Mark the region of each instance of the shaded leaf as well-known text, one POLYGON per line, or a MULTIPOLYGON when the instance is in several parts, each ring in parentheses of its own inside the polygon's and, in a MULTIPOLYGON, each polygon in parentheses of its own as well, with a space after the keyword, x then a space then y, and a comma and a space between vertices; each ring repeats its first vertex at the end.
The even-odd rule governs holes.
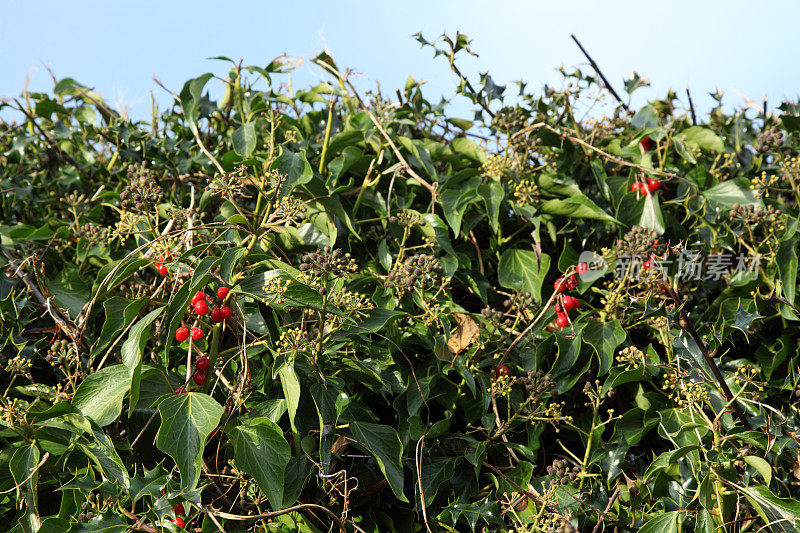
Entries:
POLYGON ((194 490, 199 479, 202 453, 208 436, 218 425, 224 410, 214 399, 205 394, 194 392, 171 395, 157 406, 161 417, 161 425, 158 431, 156 443, 158 449, 171 456, 178 467, 181 477, 181 488, 185 490, 194 490))

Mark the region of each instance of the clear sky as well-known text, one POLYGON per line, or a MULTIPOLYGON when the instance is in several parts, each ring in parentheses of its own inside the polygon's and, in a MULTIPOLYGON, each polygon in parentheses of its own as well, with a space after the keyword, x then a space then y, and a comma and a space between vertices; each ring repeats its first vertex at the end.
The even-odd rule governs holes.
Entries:
MULTIPOLYGON (((210 71, 224 76, 228 67, 207 57, 223 55, 261 66, 283 53, 308 59, 327 47, 338 64, 363 73, 362 88, 378 82, 389 92, 403 85, 408 75, 427 80, 429 99, 451 94, 454 77, 443 58, 432 59, 430 49, 422 49, 410 35, 420 30, 430 40, 445 31, 467 33, 480 57, 464 60, 462 69, 471 74, 489 69, 498 84, 523 79, 536 88, 560 79, 554 68, 586 62, 568 35, 575 33, 600 65, 613 85, 621 92, 623 79, 633 70, 649 78, 654 87, 640 91, 638 100, 663 96, 670 86, 682 94, 689 85, 697 108, 708 109, 712 102, 707 93, 719 88, 727 91, 726 102, 736 104, 743 102, 731 88, 759 102, 767 95, 771 106, 800 94, 800 45, 797 37, 800 3, 795 0, 765 2, 700 0, 630 1, 420 1, 242 1, 169 0, 105 1, 2 0, 0 11, 0 97, 17 95, 30 75, 29 90, 51 90, 52 84, 44 64, 50 65, 57 78, 71 77, 101 93, 110 104, 127 107, 137 118, 149 115, 151 89, 162 103, 170 98, 152 82, 153 74, 177 93, 186 79, 210 71)), ((325 75, 307 63, 295 74, 295 86, 322 79, 325 75)))

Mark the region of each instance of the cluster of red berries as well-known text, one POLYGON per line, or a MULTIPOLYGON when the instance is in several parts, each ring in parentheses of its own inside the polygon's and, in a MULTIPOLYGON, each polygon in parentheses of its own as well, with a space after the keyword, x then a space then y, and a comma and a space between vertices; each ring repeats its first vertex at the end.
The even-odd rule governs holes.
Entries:
POLYGON ((159 256, 156 261, 155 266, 157 270, 160 275, 164 276, 168 274, 168 270, 166 266, 164 266, 163 262, 168 262, 174 260, 174 253, 170 253, 165 256, 159 256))
MULTIPOLYGON (((561 294, 565 291, 575 289, 578 283, 577 277, 574 274, 566 278, 558 278, 554 283, 554 289, 558 295, 553 306, 557 315, 556 322, 558 326, 562 328, 567 327, 570 323, 568 312, 571 309, 577 309, 581 306, 579 300, 573 296, 561 294)), ((588 263, 580 262, 576 267, 576 271, 580 274, 588 272, 588 263)))
MULTIPOLYGON (((201 290, 194 295, 191 301, 191 305, 193 309, 198 316, 203 316, 208 314, 212 322, 219 323, 231 317, 233 312, 230 307, 225 306, 210 308, 208 302, 213 299, 201 290)), ((190 337, 194 340, 200 340, 203 336, 203 330, 199 327, 192 327, 191 330, 185 326, 180 326, 175 333, 175 338, 178 342, 182 342, 186 340, 190 337)), ((220 287, 217 291, 217 297, 224 301, 228 296, 230 289, 226 287, 220 287)))
POLYGON ((204 356, 201 356, 196 359, 194 364, 195 370, 192 377, 193 381, 199 386, 201 386, 205 384, 207 378, 206 376, 206 372, 210 367, 210 361, 208 357, 204 356))
POLYGON ((173 520, 173 523, 179 527, 184 528, 186 524, 184 518, 181 516, 186 514, 185 513, 184 507, 182 503, 174 504, 174 512, 176 516, 173 520))
POLYGON ((648 176, 646 179, 642 179, 642 181, 636 180, 631 184, 630 189, 632 191, 637 191, 642 194, 648 195, 656 190, 661 187, 661 183, 659 181, 652 178, 648 176))

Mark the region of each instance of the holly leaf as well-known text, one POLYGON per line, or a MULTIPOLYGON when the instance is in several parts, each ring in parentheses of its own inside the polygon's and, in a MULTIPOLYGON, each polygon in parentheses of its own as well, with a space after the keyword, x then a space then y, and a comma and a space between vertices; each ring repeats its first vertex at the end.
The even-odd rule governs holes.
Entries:
POLYGON ((748 335, 750 326, 753 320, 761 318, 757 311, 754 313, 747 312, 741 305, 741 300, 739 300, 737 313, 735 321, 731 325, 731 327, 738 329, 743 332, 749 343, 748 335))

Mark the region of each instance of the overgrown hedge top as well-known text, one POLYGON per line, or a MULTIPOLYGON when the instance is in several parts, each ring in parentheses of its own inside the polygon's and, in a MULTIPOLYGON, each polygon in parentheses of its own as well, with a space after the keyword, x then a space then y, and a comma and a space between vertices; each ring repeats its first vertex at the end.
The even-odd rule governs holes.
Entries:
MULTIPOLYGON (((476 105, 474 118, 451 117, 446 104, 431 104, 413 77, 396 95, 360 94, 325 53, 315 59, 330 81, 294 93, 285 87, 292 65, 280 59, 263 68, 232 63, 226 78, 205 74, 187 82, 168 110, 153 109, 151 122, 132 122, 109 108, 99 94, 69 78, 57 83, 52 94, 30 93, 0 104, 25 114, 19 124, 0 123, 0 199, 3 278, 0 284, 1 398, 0 523, 15 531, 155 531, 200 528, 204 531, 408 531, 426 530, 628 531, 798 530, 798 397, 797 232, 800 166, 797 156, 800 109, 784 102, 779 114, 742 109, 727 114, 720 104, 705 118, 681 107, 675 93, 634 111, 613 100, 609 117, 583 113, 597 97, 595 76, 564 71, 564 89, 499 86, 487 73, 474 83, 462 77, 456 63, 470 49, 464 35, 421 43, 447 58, 459 81, 456 91, 476 105), (224 97, 212 102, 206 90, 222 83, 224 97)), ((643 83, 635 77, 624 85, 628 95, 643 83)))

